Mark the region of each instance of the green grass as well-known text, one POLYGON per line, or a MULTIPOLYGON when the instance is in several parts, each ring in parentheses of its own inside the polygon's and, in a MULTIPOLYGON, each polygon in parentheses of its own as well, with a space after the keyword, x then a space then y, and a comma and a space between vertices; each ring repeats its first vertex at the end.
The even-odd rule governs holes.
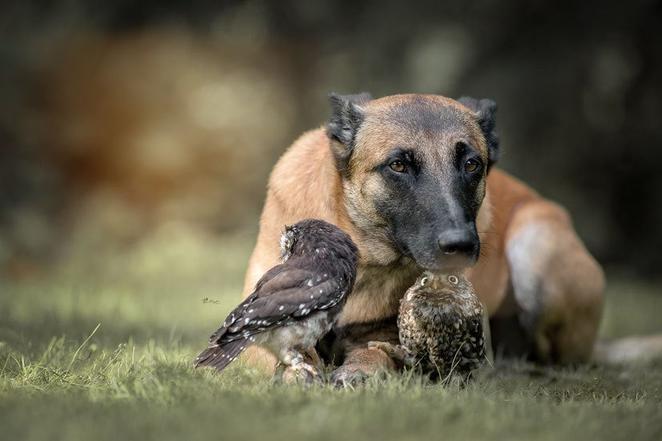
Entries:
MULTIPOLYGON (((252 239, 251 234, 217 239, 174 228, 160 233, 129 251, 89 254, 72 252, 54 275, 36 280, 0 284, 0 438, 10 440, 66 439, 75 440, 157 439, 161 440, 232 439, 359 439, 404 440, 431 437, 435 439, 551 439, 578 440, 603 439, 662 439, 662 364, 622 367, 586 366, 575 369, 540 368, 521 362, 500 363, 493 369, 481 372, 476 381, 466 387, 431 385, 412 375, 371 380, 366 386, 352 390, 335 390, 327 386, 303 387, 281 385, 238 362, 221 375, 191 368, 191 360, 205 344, 206 338, 237 300, 252 239), (206 297, 219 303, 204 303, 206 297)), ((624 279, 612 281, 602 334, 607 337, 662 331, 662 299, 656 286, 624 279)))

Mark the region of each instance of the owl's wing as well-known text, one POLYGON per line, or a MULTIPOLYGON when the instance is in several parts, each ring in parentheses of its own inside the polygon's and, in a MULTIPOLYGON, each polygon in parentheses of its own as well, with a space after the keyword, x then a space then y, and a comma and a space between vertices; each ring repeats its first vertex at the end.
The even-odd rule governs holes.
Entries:
POLYGON ((485 346, 486 342, 485 340, 487 337, 484 332, 482 310, 480 315, 478 314, 471 317, 469 321, 469 333, 470 337, 474 339, 471 343, 474 343, 478 349, 478 357, 482 362, 486 355, 486 348, 485 346))
POLYGON ((328 274, 319 274, 311 270, 287 266, 283 264, 279 270, 267 273, 256 286, 256 290, 247 298, 228 316, 223 325, 210 339, 210 344, 217 344, 230 341, 239 338, 246 338, 275 326, 300 319, 316 311, 327 309, 337 304, 346 294, 347 286, 341 279, 332 277, 328 274))
POLYGON ((263 291, 262 289, 264 285, 273 280, 282 280, 277 276, 286 271, 287 266, 283 264, 280 264, 273 267, 264 274, 258 281, 253 292, 245 299, 232 311, 228 315, 221 325, 209 338, 210 345, 215 345, 227 332, 229 327, 234 325, 243 317, 247 310, 249 305, 253 303, 260 294, 258 293, 263 292, 276 291, 275 289, 263 291))

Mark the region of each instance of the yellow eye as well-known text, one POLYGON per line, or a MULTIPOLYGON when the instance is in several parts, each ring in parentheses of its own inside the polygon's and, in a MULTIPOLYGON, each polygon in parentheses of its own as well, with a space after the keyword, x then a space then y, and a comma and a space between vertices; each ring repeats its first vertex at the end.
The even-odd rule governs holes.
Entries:
POLYGON ((473 173, 479 170, 481 165, 479 161, 475 159, 470 159, 465 162, 464 167, 465 171, 469 173, 473 173))
POLYGON ((394 171, 398 173, 402 173, 406 172, 407 168, 406 166, 403 162, 399 160, 395 160, 389 164, 389 167, 394 171))
POLYGON ((450 275, 448 278, 448 280, 451 284, 455 285, 459 283, 459 279, 455 276, 454 275, 450 275))

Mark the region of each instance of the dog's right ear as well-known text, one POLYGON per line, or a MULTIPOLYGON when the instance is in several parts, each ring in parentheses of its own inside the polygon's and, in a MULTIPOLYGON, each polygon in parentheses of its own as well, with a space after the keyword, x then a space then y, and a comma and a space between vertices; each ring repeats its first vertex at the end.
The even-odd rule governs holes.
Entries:
POLYGON ((478 123, 484 135, 488 149, 488 172, 499 156, 499 138, 495 130, 497 105, 492 99, 477 99, 469 97, 462 97, 457 100, 475 113, 478 119, 478 123))
POLYGON ((348 163, 354 148, 356 134, 364 118, 364 111, 362 106, 373 98, 367 93, 362 93, 354 95, 339 95, 332 92, 329 96, 329 100, 331 107, 331 115, 326 132, 331 141, 331 147, 336 160, 336 164, 341 172, 346 171, 348 163))

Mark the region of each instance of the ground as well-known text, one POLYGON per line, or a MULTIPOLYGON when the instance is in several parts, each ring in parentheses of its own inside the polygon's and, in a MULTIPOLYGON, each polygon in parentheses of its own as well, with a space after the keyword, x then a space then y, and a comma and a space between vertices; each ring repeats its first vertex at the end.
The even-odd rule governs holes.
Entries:
MULTIPOLYGON (((0 425, 4 440, 64 439, 69 440, 156 439, 160 440, 261 439, 355 439, 404 440, 425 438, 507 440, 556 439, 571 440, 662 439, 662 363, 622 367, 593 366, 559 369, 541 368, 519 361, 501 362, 479 374, 475 382, 465 387, 432 385, 411 374, 371 381, 364 387, 346 391, 324 386, 307 388, 281 385, 237 362, 220 376, 207 369, 192 369, 192 359, 205 346, 207 337, 238 299, 243 270, 254 237, 250 234, 217 238, 170 226, 129 251, 113 251, 112 255, 69 252, 55 273, 24 278, 21 282, 0 282, 0 425)), ((656 285, 621 276, 611 277, 602 336, 608 338, 637 333, 662 332, 662 298, 656 285)))

